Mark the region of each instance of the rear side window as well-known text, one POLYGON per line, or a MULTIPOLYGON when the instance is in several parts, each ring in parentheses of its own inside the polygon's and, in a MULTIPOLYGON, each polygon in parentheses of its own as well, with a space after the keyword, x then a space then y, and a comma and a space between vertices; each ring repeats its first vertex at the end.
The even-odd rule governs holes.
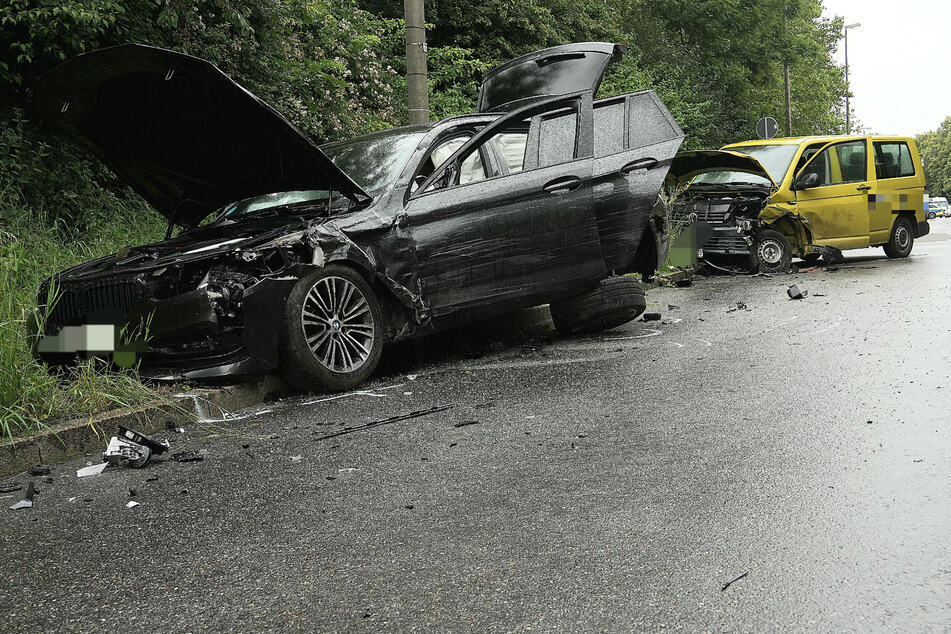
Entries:
POLYGON ((575 156, 577 129, 577 110, 571 109, 552 115, 546 115, 541 118, 539 129, 539 146, 538 163, 539 167, 561 164, 572 161, 575 156))
POLYGON ((681 132, 675 129, 666 115, 661 110, 651 93, 642 93, 630 96, 629 133, 629 148, 640 148, 681 137, 681 132))
POLYGON ((874 142, 876 175, 878 179, 883 179, 915 176, 915 168, 907 142, 874 142))
POLYGON ((596 103, 593 111, 594 135, 594 156, 599 157, 618 153, 624 150, 623 140, 624 120, 624 111, 625 105, 623 100, 601 105, 596 103))

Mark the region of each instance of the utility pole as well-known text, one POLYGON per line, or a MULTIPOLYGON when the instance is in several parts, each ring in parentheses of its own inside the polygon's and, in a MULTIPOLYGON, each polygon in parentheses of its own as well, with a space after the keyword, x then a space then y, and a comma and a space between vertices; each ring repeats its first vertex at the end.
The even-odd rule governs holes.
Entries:
POLYGON ((785 89, 786 137, 793 137, 792 126, 791 95, 790 70, 788 62, 784 64, 785 89))
POLYGON ((404 0, 404 15, 406 30, 406 50, 409 124, 424 124, 429 122, 428 85, 426 54, 424 4, 423 0, 404 0))
POLYGON ((851 134, 850 115, 850 91, 849 74, 848 51, 848 30, 851 28, 856 28, 862 25, 859 23, 855 23, 844 26, 844 42, 845 64, 846 99, 846 134, 851 134))

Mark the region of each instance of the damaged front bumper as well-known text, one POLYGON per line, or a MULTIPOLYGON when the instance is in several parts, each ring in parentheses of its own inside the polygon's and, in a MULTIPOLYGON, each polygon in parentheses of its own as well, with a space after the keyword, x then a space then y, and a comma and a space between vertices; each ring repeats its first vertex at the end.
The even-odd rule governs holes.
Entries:
POLYGON ((123 301, 122 293, 115 289, 125 284, 99 285, 89 288, 66 287, 59 301, 66 301, 50 311, 44 335, 35 335, 34 353, 41 360, 55 366, 69 365, 80 358, 95 357, 109 360, 118 367, 138 366, 141 376, 155 380, 214 379, 221 377, 247 377, 275 370, 278 364, 279 314, 275 314, 274 306, 283 306, 296 278, 265 279, 243 290, 239 307, 230 306, 223 310, 220 291, 205 286, 167 299, 143 298, 123 301), (95 304, 94 299, 103 297, 114 301, 95 304), (75 313, 84 313, 77 319, 75 313))

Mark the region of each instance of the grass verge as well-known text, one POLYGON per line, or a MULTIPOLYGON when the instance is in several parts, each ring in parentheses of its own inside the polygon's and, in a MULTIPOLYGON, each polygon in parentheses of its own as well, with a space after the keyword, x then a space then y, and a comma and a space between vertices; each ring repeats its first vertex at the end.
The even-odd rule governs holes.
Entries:
POLYGON ((115 197, 101 189, 99 199, 82 205, 83 212, 66 217, 25 205, 22 193, 13 185, 8 184, 0 190, 0 436, 9 439, 46 430, 51 420, 73 417, 116 407, 130 407, 157 399, 160 395, 140 381, 135 371, 112 372, 101 361, 89 360, 62 374, 49 373, 44 365, 34 360, 29 349, 27 324, 35 309, 35 293, 41 281, 53 273, 94 257, 116 251, 123 246, 145 243, 159 239, 163 228, 159 217, 138 200, 115 197))

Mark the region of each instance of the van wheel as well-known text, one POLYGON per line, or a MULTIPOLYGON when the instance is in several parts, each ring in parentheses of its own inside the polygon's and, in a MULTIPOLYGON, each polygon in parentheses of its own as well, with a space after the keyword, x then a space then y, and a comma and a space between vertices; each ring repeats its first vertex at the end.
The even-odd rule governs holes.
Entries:
POLYGON ((914 235, 913 228, 909 219, 904 216, 899 216, 894 223, 889 240, 883 247, 886 254, 889 258, 903 258, 908 256, 912 250, 914 241, 914 235))
POLYGON ((646 308, 646 300, 643 288, 638 281, 630 277, 610 277, 601 281, 597 287, 587 292, 561 300, 551 302, 550 311, 555 328, 564 334, 585 333, 593 333, 614 328, 635 319, 643 313, 646 308))
POLYGON ((289 385, 301 391, 343 391, 355 387, 370 376, 378 364, 383 348, 382 310, 379 302, 368 283, 354 270, 346 266, 331 264, 300 279, 290 293, 282 314, 280 351, 282 376, 289 385))
POLYGON ((782 233, 773 229, 763 229, 758 232, 757 237, 752 246, 752 250, 749 259, 750 268, 755 272, 774 273, 786 272, 791 264, 791 249, 788 241, 782 233))

